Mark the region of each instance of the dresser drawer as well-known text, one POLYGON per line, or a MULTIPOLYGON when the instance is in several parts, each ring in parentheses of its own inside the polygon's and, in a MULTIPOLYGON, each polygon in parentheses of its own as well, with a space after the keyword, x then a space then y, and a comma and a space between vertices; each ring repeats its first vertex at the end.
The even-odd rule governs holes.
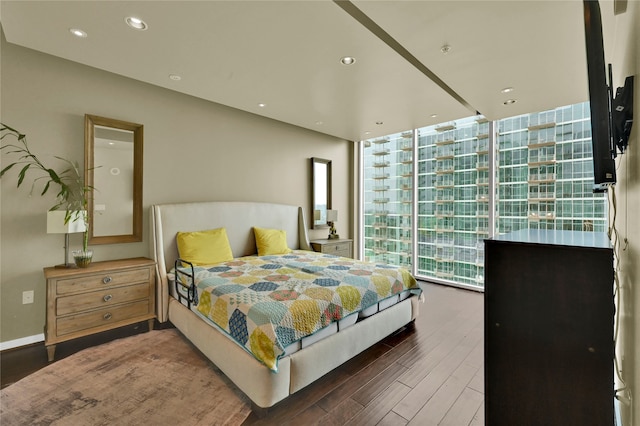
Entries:
POLYGON ((330 254, 341 255, 337 253, 348 253, 349 251, 349 243, 338 243, 332 244, 331 243, 323 245, 322 250, 323 253, 330 254))
POLYGON ((64 315, 76 313, 133 301, 148 298, 150 290, 148 282, 122 287, 108 288, 92 292, 66 296, 57 298, 56 315, 64 315))
POLYGON ((107 271, 90 275, 76 277, 58 280, 56 290, 59 295, 95 290, 138 282, 149 281, 150 277, 150 268, 141 268, 121 271, 107 271))
POLYGON ((310 241, 313 250, 326 254, 349 258, 353 258, 352 250, 353 244, 352 240, 348 239, 336 239, 332 240, 328 239, 321 240, 314 240, 310 241))
POLYGON ((62 335, 107 325, 133 318, 142 316, 149 313, 149 300, 141 301, 112 307, 108 307, 94 311, 60 318, 57 318, 57 334, 62 335))
POLYGON ((342 248, 331 252, 327 252, 325 253, 331 254, 337 256, 349 258, 351 257, 351 250, 347 248, 342 248))

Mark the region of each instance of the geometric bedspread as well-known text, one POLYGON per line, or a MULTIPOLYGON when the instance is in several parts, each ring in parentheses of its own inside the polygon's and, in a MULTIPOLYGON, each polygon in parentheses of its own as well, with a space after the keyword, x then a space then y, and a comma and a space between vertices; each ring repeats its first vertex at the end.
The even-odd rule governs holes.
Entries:
POLYGON ((277 372, 278 359, 284 354, 284 348, 290 344, 315 333, 330 324, 351 314, 365 309, 385 299, 409 289, 418 295, 421 291, 414 277, 405 269, 390 265, 378 264, 309 251, 296 250, 287 255, 253 256, 243 257, 209 266, 194 267, 198 298, 197 311, 229 335, 242 347, 271 370, 277 372))

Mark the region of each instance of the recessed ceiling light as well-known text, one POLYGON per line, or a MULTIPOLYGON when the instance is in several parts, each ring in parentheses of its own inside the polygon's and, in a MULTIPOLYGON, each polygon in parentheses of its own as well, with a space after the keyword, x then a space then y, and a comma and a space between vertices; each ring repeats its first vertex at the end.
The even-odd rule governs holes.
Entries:
POLYGON ((517 100, 515 99, 509 99, 505 101, 502 103, 505 105, 511 105, 517 102, 517 100))
POLYGON ((347 56, 340 58, 340 62, 344 65, 351 65, 355 63, 356 61, 357 60, 353 57, 347 56))
POLYGON ((501 90, 501 93, 505 93, 503 94, 509 93, 515 90, 514 89, 513 87, 506 87, 501 90))
POLYGON ((365 131, 364 134, 366 135, 370 135, 371 133, 371 131, 365 131))
POLYGON ((261 109, 262 108, 266 107, 266 104, 264 103, 258 103, 258 105, 261 109))
POLYGON ((444 44, 440 49, 443 54, 446 54, 450 52, 451 50, 451 46, 447 44, 444 44))
POLYGON ((433 118, 437 118, 438 115, 436 114, 431 114, 430 117, 433 118))
POLYGON ((169 77, 171 80, 176 81, 180 81, 182 77, 180 75, 174 74, 170 74, 169 77))
POLYGON ((127 25, 134 29, 143 31, 143 30, 147 30, 148 26, 144 21, 139 18, 135 17, 126 17, 124 21, 128 24, 127 25))
POLYGON ((321 121, 316 121, 315 124, 318 125, 323 125, 323 122, 321 121))
POLYGON ((81 38, 85 38, 87 37, 87 33, 84 31, 80 29, 74 28, 70 28, 69 30, 71 34, 81 38))

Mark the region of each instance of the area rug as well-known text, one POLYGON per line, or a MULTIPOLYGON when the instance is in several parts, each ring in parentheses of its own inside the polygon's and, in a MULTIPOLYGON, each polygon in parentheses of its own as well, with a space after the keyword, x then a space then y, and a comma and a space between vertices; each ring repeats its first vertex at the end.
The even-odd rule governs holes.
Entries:
POLYGON ((2 426, 27 425, 240 425, 250 414, 250 401, 221 372, 174 328, 148 332, 89 348, 53 363, 2 390, 0 397, 0 422, 2 426))

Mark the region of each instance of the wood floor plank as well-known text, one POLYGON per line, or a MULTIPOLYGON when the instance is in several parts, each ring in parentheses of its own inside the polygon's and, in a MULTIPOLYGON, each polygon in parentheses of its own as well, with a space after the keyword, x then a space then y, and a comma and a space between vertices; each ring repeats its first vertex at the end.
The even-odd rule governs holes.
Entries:
POLYGON ((478 326, 471 332, 479 334, 482 337, 480 341, 470 354, 465 361, 470 364, 479 369, 484 366, 484 329, 483 324, 478 324, 478 326))
POLYGON ((405 374, 398 380, 410 387, 415 387, 422 380, 444 359, 448 358, 452 352, 461 346, 474 345, 470 348, 470 351, 477 342, 477 336, 471 334, 472 330, 478 327, 478 322, 474 322, 467 320, 462 323, 452 322, 454 325, 453 329, 448 329, 447 332, 439 336, 439 341, 433 343, 437 346, 424 356, 413 363, 405 374))
POLYGON ((445 416, 439 424, 442 426, 457 426, 470 424, 484 400, 484 395, 468 387, 465 387, 459 397, 450 408, 445 416))
POLYGON ((295 416, 295 418, 291 419, 282 420, 278 421, 278 425, 285 426, 310 425, 313 424, 319 418, 324 417, 327 413, 321 408, 316 404, 314 404, 295 416))
POLYGON ((482 394, 484 394, 484 368, 480 367, 477 372, 476 374, 469 384, 468 387, 482 394))
POLYGON ((342 426, 356 415, 364 410, 364 406, 350 398, 347 398, 333 410, 309 424, 315 424, 325 426, 342 426))
POLYGON ((384 418, 391 409, 409 392, 410 388, 396 381, 391 384, 386 390, 378 395, 364 410, 344 425, 353 426, 362 426, 375 425, 384 418))
MULTIPOLYGON (((405 418, 412 419, 417 413, 438 390, 456 370, 477 345, 483 337, 477 333, 467 335, 458 346, 437 364, 408 394, 393 410, 405 418)), ((478 369, 473 369, 474 375, 478 369)))
POLYGON ((484 399, 481 405, 478 409, 473 419, 469 424, 469 426, 485 426, 485 419, 484 415, 485 411, 485 406, 484 399))
POLYGON ((417 335, 415 341, 418 351, 412 352, 406 355, 402 358, 402 363, 407 366, 411 365, 418 358, 425 354, 419 349, 428 348, 435 346, 431 342, 437 342, 442 334, 442 328, 451 328, 450 324, 453 318, 457 318, 461 314, 466 318, 476 309, 469 309, 468 303, 460 303, 456 301, 456 297, 460 297, 459 290, 445 289, 439 289, 437 292, 432 290, 425 298, 425 303, 420 307, 421 313, 416 320, 416 325, 417 335))
POLYGON ((328 412, 332 411, 338 404, 346 398, 350 397, 362 387, 366 385, 377 376, 386 370, 390 365, 394 364, 397 358, 396 352, 401 351, 402 348, 395 347, 378 358, 372 361, 365 367, 360 370, 357 375, 353 376, 350 380, 346 381, 326 395, 318 402, 319 406, 328 412))
POLYGON ((444 418, 455 402, 457 401, 478 369, 466 363, 462 363, 450 377, 440 386, 436 392, 416 414, 409 423, 409 425, 438 425, 440 421, 444 418))
POLYGON ((475 310, 469 310, 454 316, 450 316, 448 320, 443 323, 440 330, 433 334, 418 347, 409 352, 397 361, 410 368, 404 383, 412 387, 427 374, 433 366, 433 362, 443 357, 455 347, 472 329, 478 325, 478 320, 482 315, 475 310))
POLYGON ((353 394, 351 398, 364 406, 368 405, 377 395, 383 391, 401 375, 407 370, 407 368, 397 363, 393 363, 389 367, 379 374, 353 394))
MULTIPOLYGON (((439 424, 443 423, 456 426, 466 425, 471 421, 479 406, 484 400, 483 395, 468 388, 468 385, 482 367, 482 347, 482 340, 474 347, 460 365, 429 400, 411 420, 410 424, 439 424), (480 396, 479 400, 473 398, 478 395, 480 396)), ((482 331, 479 327, 474 330, 474 335, 482 336, 482 331)))
POLYGON ((408 421, 396 413, 391 410, 376 426, 402 426, 407 425, 408 421))

